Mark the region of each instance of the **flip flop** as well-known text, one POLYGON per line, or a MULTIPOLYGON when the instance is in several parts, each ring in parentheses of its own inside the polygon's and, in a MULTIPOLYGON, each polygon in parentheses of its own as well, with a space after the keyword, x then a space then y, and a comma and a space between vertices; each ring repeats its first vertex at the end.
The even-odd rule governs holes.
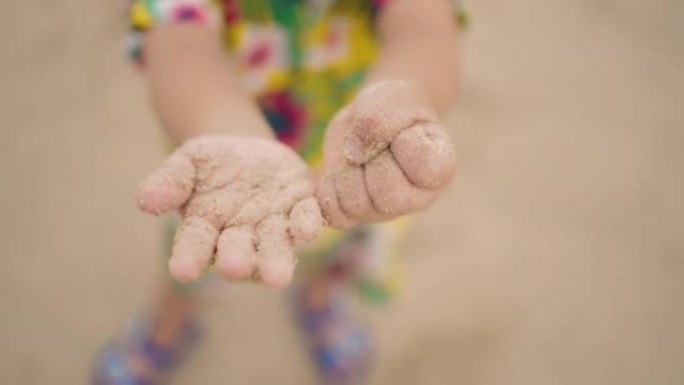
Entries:
POLYGON ((307 288, 300 286, 292 289, 291 302, 294 312, 310 353, 315 362, 323 384, 348 385, 357 385, 364 384, 370 370, 372 353, 371 351, 370 334, 365 324, 356 318, 342 292, 330 294, 328 300, 321 306, 312 306, 307 299, 307 288))
POLYGON ((171 347, 164 347, 154 344, 151 339, 153 332, 153 323, 150 317, 138 316, 132 319, 122 333, 104 347, 100 353, 96 362, 90 384, 95 385, 160 385, 172 370, 185 360, 198 346, 203 332, 199 322, 195 319, 189 319, 179 331, 176 343, 171 347), (140 366, 146 368, 141 371, 140 366))

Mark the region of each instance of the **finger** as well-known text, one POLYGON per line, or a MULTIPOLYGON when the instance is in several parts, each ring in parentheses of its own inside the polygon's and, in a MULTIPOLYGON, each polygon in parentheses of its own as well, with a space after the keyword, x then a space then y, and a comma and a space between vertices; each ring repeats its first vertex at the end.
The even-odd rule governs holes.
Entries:
POLYGON ((380 221, 388 218, 375 209, 366 187, 364 166, 349 166, 342 169, 334 175, 334 185, 340 208, 347 217, 364 222, 371 221, 380 221))
POLYGON ((169 262, 169 269, 172 276, 181 282, 185 282, 193 280, 199 277, 204 270, 209 264, 214 254, 219 231, 212 224, 200 217, 188 217, 183 220, 182 226, 178 229, 175 237, 172 256, 169 262))
POLYGON ((322 153, 323 153, 323 164, 329 165, 338 164, 343 164, 347 162, 342 150, 345 138, 348 134, 348 132, 351 127, 351 119, 353 115, 353 102, 338 111, 332 118, 328 124, 328 128, 325 131, 322 153))
POLYGON ((434 199, 436 195, 435 191, 421 189, 414 186, 406 177, 393 158, 391 152, 385 151, 366 166, 365 180, 369 195, 377 211, 388 216, 397 216, 414 212, 427 207, 434 199))
POLYGON ((257 228, 256 233, 258 240, 258 251, 259 255, 258 268, 258 275, 261 282, 267 286, 277 288, 284 287, 291 281, 293 274, 295 262, 295 256, 292 247, 292 243, 287 232, 287 222, 284 215, 273 215, 263 220, 257 228))
POLYGON ((393 138, 401 131, 417 122, 430 121, 437 121, 436 113, 429 103, 428 99, 414 82, 394 80, 377 83, 366 88, 354 99, 350 134, 345 138, 344 149, 345 156, 351 165, 359 165, 367 163, 388 147, 393 138))
POLYGON ((177 151, 165 160, 161 167, 149 176, 140 184, 137 197, 140 209, 146 212, 154 214, 158 214, 179 208, 187 201, 194 188, 195 173, 195 169, 190 159, 181 152, 177 151))
POLYGON ((394 139, 390 147, 393 156, 409 180, 416 186, 429 189, 439 189, 444 187, 452 180, 456 169, 456 155, 453 143, 439 125, 432 123, 419 123, 399 133, 394 139))
POLYGON ((296 203, 293 207, 289 215, 290 227, 290 234, 295 241, 310 241, 318 237, 323 226, 323 219, 320 208, 316 199, 312 197, 308 197, 296 203))
POLYGON ((243 279, 251 276, 255 267, 255 262, 254 235, 252 229, 246 226, 238 226, 228 228, 222 231, 218 239, 217 246, 217 260, 216 265, 219 271, 224 277, 234 279, 243 279))
POLYGON ((320 206, 323 216, 329 226, 339 229, 347 229, 352 227, 357 224, 357 221, 350 218, 344 213, 340 205, 334 183, 334 178, 333 174, 325 174, 320 180, 317 185, 316 193, 316 197, 320 206))

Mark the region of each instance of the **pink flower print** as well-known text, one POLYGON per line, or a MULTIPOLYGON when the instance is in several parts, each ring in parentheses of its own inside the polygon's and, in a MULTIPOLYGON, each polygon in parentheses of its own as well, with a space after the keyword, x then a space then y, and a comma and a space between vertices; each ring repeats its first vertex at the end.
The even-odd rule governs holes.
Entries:
POLYGON ((343 59, 347 57, 349 53, 349 45, 348 38, 350 27, 348 20, 340 16, 332 19, 329 25, 323 40, 309 47, 305 53, 305 64, 308 68, 315 69, 323 68, 335 62, 343 59))
POLYGON ((258 67, 263 64, 267 62, 269 58, 273 53, 273 49, 267 41, 263 41, 257 43, 252 49, 251 51, 247 53, 246 62, 247 68, 253 68, 258 67))
POLYGON ((229 25, 234 23, 238 21, 240 15, 239 8, 238 3, 237 5, 237 0, 223 0, 223 18, 225 23, 229 25))
POLYGON ((239 61, 244 70, 244 81, 249 91, 258 93, 273 86, 272 82, 273 76, 287 71, 289 64, 289 55, 288 48, 289 44, 287 32, 279 26, 270 25, 246 24, 243 31, 243 37, 238 43, 236 53, 239 61))
POLYGON ((338 23, 334 23, 328 31, 327 31, 324 44, 329 48, 327 49, 333 50, 338 49, 342 42, 343 34, 347 31, 345 31, 343 26, 338 23))
POLYGON ((195 5, 178 5, 172 9, 171 14, 171 19, 174 21, 190 21, 202 23, 205 23, 209 21, 209 16, 205 8, 195 5))
POLYGON ((301 144, 305 136, 306 126, 306 109, 285 91, 279 91, 266 94, 259 98, 259 104, 266 118, 273 129, 278 140, 296 150, 301 144))

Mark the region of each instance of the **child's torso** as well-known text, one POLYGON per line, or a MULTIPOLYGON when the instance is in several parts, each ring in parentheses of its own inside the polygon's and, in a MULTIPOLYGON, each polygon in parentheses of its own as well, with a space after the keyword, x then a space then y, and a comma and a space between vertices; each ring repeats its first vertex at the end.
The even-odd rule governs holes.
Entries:
POLYGON ((224 22, 222 33, 227 50, 233 52, 241 69, 246 86, 254 95, 279 139, 297 150, 309 162, 316 163, 320 160, 322 140, 327 124, 336 111, 350 99, 361 82, 366 71, 375 58, 377 46, 374 30, 374 17, 377 7, 376 2, 369 0, 347 0, 343 1, 309 0, 225 0, 222 1, 224 22))

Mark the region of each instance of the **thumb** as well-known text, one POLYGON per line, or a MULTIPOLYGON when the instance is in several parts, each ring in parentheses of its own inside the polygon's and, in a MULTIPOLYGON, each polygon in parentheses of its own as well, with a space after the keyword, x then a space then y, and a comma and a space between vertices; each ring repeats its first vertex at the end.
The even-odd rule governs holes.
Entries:
POLYGON ((348 162, 353 165, 360 165, 365 164, 374 158, 381 152, 387 149, 392 140, 403 130, 419 122, 437 122, 438 116, 416 82, 401 80, 390 80, 376 83, 367 86, 358 94, 353 102, 351 125, 349 133, 345 139, 343 147, 344 154, 348 162))
POLYGON ((190 196, 194 188, 195 182, 195 168, 189 157, 180 151, 176 151, 164 161, 162 165, 142 182, 139 187, 137 196, 138 204, 141 210, 155 215, 177 209, 184 205, 190 196))

